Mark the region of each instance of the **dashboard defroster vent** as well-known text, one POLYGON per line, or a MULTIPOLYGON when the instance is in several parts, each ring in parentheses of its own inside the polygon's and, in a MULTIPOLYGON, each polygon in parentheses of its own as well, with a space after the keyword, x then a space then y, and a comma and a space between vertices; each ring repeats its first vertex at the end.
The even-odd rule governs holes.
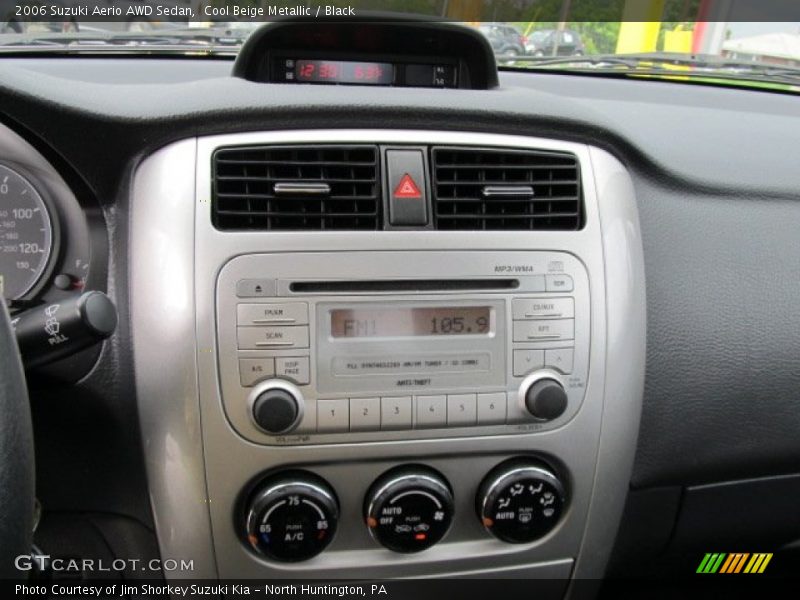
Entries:
POLYGON ((435 228, 443 230, 579 230, 582 225, 582 214, 580 166, 577 157, 573 154, 561 152, 451 147, 435 147, 432 151, 433 177, 433 196, 435 228))
POLYGON ((370 145, 327 145, 293 146, 261 146, 220 148, 214 154, 212 160, 212 217, 215 227, 224 230, 378 230, 382 224, 378 148, 370 145))

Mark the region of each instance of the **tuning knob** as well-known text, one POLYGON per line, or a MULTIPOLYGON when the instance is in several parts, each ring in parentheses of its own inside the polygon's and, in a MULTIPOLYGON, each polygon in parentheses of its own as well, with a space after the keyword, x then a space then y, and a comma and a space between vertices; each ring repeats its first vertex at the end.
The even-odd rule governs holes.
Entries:
POLYGON ((563 385, 558 379, 556 375, 546 371, 542 371, 531 375, 523 381, 520 390, 520 399, 524 402, 524 406, 531 415, 537 419, 547 421, 555 419, 565 412, 568 402, 568 397, 563 385))
POLYGON ((302 394, 298 388, 289 382, 281 380, 268 380, 256 386, 251 393, 249 399, 252 419, 259 428, 268 433, 274 435, 288 433, 295 429, 302 420, 304 403, 302 394))

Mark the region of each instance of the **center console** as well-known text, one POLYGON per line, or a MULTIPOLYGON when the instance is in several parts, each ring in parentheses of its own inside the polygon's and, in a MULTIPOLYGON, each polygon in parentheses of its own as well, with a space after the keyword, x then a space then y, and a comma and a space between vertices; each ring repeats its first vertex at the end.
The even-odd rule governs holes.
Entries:
POLYGON ((602 577, 623 507, 635 448, 644 372, 644 285, 641 243, 631 180, 621 163, 597 147, 528 137, 429 131, 333 130, 235 134, 182 141, 154 153, 136 171, 132 215, 132 316, 138 393, 153 506, 163 558, 194 558, 196 571, 174 577, 375 579, 400 576, 602 577), (565 190, 577 190, 578 209, 565 209, 565 190))

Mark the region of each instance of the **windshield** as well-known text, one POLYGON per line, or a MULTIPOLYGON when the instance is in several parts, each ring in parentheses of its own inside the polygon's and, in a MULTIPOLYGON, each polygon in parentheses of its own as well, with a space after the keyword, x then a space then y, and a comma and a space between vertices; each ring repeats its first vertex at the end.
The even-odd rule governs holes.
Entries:
POLYGON ((290 17, 314 18, 333 17, 357 19, 378 10, 383 14, 420 15, 429 19, 447 19, 473 28, 488 41, 501 69, 651 77, 716 84, 732 84, 799 92, 800 78, 800 2, 781 0, 441 0, 331 1, 321 5, 257 0, 53 0, 44 4, 27 0, 22 3, 0 0, 0 54, 67 53, 75 54, 138 53, 142 55, 181 54, 196 56, 235 56, 242 43, 257 28, 274 19, 290 17))

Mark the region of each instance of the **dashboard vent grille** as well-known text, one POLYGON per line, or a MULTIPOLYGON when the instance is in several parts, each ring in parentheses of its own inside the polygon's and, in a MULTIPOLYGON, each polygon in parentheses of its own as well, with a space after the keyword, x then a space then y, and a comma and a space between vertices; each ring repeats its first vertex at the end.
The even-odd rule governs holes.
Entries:
POLYGON ((212 218, 216 228, 226 230, 378 230, 382 222, 379 172, 377 147, 366 145, 316 145, 312 146, 268 146, 223 148, 215 152, 212 161, 212 218))
POLYGON ((437 147, 432 150, 435 228, 445 230, 578 230, 582 225, 582 215, 580 167, 576 155, 560 152, 448 147, 437 147))

